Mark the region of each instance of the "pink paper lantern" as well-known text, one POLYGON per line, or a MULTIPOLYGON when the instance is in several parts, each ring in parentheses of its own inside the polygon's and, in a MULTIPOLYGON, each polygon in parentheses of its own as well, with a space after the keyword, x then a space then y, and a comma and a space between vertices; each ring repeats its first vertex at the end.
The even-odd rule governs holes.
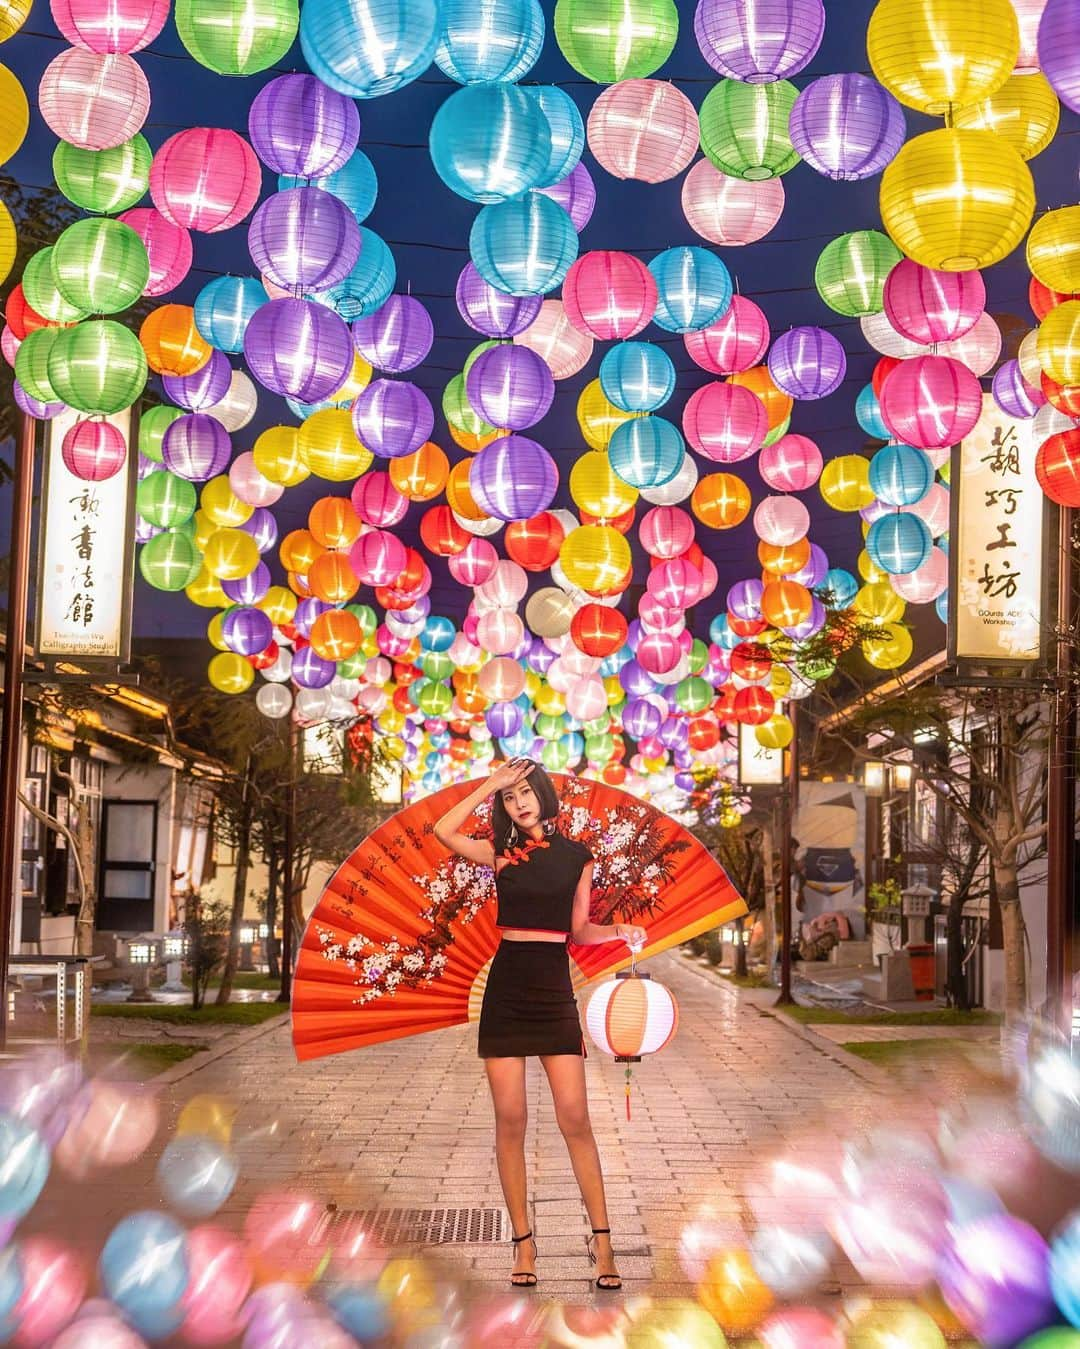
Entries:
POLYGON ((220 1345, 237 1340, 243 1333, 246 1318, 244 1305, 252 1288, 254 1273, 243 1243, 230 1233, 214 1226, 198 1226, 187 1234, 187 1253, 189 1280, 182 1299, 185 1317, 181 1331, 184 1340, 191 1345, 220 1345))
POLYGON ((949 530, 950 502, 950 492, 942 483, 933 483, 925 496, 916 503, 900 508, 904 512, 914 514, 926 524, 933 538, 939 538, 949 530))
POLYGON ((786 495, 765 497, 758 505, 753 516, 754 529, 759 539, 772 546, 787 547, 805 537, 809 529, 810 519, 808 508, 798 498, 786 495))
POLYGON ((678 664, 683 652, 677 637, 665 631, 648 634, 640 640, 635 654, 638 662, 649 674, 663 674, 669 672, 678 664))
POLYGON ((10 326, 5 324, 0 332, 0 352, 8 364, 13 368, 18 350, 21 343, 10 326))
POLYGON ((825 1313, 816 1309, 795 1307, 786 1307, 775 1312, 763 1323, 758 1332, 758 1336, 765 1349, 844 1349, 846 1338, 840 1325, 825 1313))
POLYGON ((169 15, 169 0, 51 0, 51 10, 58 29, 70 43, 95 53, 130 53, 143 49, 159 35, 169 15))
POLYGON ((127 449, 123 435, 116 426, 109 422, 85 420, 76 422, 65 434, 61 448, 63 462, 70 472, 81 480, 91 482, 103 481, 113 477, 122 469, 126 461, 127 449))
MULTIPOLYGON (((695 604, 703 597, 708 586, 708 581, 703 570, 684 557, 678 556, 659 561, 652 569, 647 579, 646 588, 663 606, 684 610, 695 604)), ((683 630, 677 637, 682 653, 688 655, 693 640, 689 631, 683 630)))
POLYGON ((896 440, 924 449, 939 449, 954 445, 968 435, 978 421, 982 410, 982 391, 977 378, 961 363, 949 357, 923 355, 905 360, 888 374, 881 389, 880 402, 882 417, 896 440))
POLYGON ((818 481, 823 467, 823 456, 817 445, 808 437, 790 432, 773 443, 762 448, 758 458, 758 470, 765 484, 774 490, 782 492, 802 491, 812 487, 818 481))
POLYGON ((349 563, 361 583, 370 586, 386 586, 391 584, 400 576, 408 561, 407 546, 391 533, 378 529, 372 529, 359 536, 352 545, 349 552, 349 563))
POLYGON ((367 525, 381 529, 389 528, 401 521, 408 511, 409 499, 396 489, 388 472, 377 471, 365 474, 356 481, 351 492, 351 503, 358 517, 367 525))
POLYGON ((573 326, 582 332, 602 340, 624 340, 640 332, 654 316, 658 296, 657 285, 648 267, 631 254, 610 250, 600 250, 584 254, 571 265, 563 284, 562 297, 566 315, 573 326))
POLYGON ((764 405, 751 390, 740 385, 713 382, 697 390, 689 399, 684 410, 682 424, 687 440, 694 449, 715 462, 730 464, 746 459, 760 447, 768 431, 768 418, 764 405))
POLYGON ((676 506, 657 506, 649 510, 642 518, 639 528, 639 539, 644 550, 653 557, 668 559, 680 556, 692 546, 695 536, 694 520, 687 512, 676 506))
MULTIPOLYGON (((495 546, 485 539, 473 538, 460 553, 453 555, 448 561, 448 568, 452 576, 459 584, 474 587, 486 584, 494 575, 499 563, 499 556, 495 546)), ((511 698, 516 697, 516 692, 511 698)))
POLYGON ((130 226, 141 238, 146 249, 150 265, 150 275, 144 294, 150 297, 155 297, 169 292, 182 282, 190 270, 193 259, 193 246, 189 232, 184 228, 168 220, 156 208, 136 207, 120 215, 119 219, 130 226))
POLYGON ((135 135, 144 124, 150 108, 150 90, 145 74, 133 57, 122 53, 97 53, 74 47, 62 52, 48 64, 39 85, 38 103, 44 121, 59 138, 87 150, 113 149, 135 135))
POLYGON ((890 576, 889 580, 895 593, 909 603, 924 604, 932 602, 948 588, 948 557, 941 548, 935 546, 926 561, 913 572, 890 576))
POLYGON ((256 466, 252 451, 247 451, 237 456, 230 466, 228 474, 230 486, 234 494, 242 501, 254 507, 270 507, 278 501, 285 490, 283 486, 265 477, 256 466))
POLYGON ((524 626, 520 617, 514 612, 503 609, 492 609, 481 615, 477 620, 476 633, 479 645, 493 656, 504 656, 513 651, 520 643, 524 635, 524 626))
POLYGON ((985 285, 979 271, 945 272, 931 269, 905 257, 891 269, 884 288, 884 311, 892 328, 909 340, 921 344, 946 342, 962 336, 972 328, 984 310, 986 299, 985 285))
POLYGON ((575 678, 565 694, 567 711, 581 722, 593 721, 603 715, 607 709, 606 691, 602 680, 594 675, 575 678))
POLYGON ((785 191, 780 177, 758 181, 745 181, 724 174, 703 158, 689 172, 683 182, 681 199, 685 217, 693 230, 711 243, 729 246, 747 245, 761 239, 772 230, 781 217, 785 203, 785 191))
POLYGON ((12 1322, 17 1328, 9 1343, 21 1349, 38 1349, 53 1342, 59 1333, 73 1320, 85 1297, 89 1281, 85 1263, 78 1253, 60 1242, 44 1236, 29 1236, 18 1243, 18 1262, 23 1280, 22 1293, 11 1314, 12 1322))
POLYGON ((514 343, 528 347, 544 359, 556 380, 568 378, 581 371, 591 358, 594 346, 593 338, 571 323, 562 301, 554 298, 544 300, 538 315, 525 330, 513 337, 514 343))
POLYGON ((1002 334, 997 322, 990 314, 984 312, 964 335, 950 341, 938 344, 936 354, 956 358, 979 378, 985 375, 996 365, 1002 350, 1002 334))
POLYGON ((768 348, 771 336, 767 317, 757 304, 741 295, 734 295, 726 313, 710 327, 685 333, 684 341, 688 354, 702 368, 718 376, 740 373, 759 364, 768 348))
POLYGON ((597 161, 616 178, 658 183, 676 176, 690 165, 699 146, 698 113, 688 98, 670 82, 652 79, 628 79, 608 86, 596 100, 586 122, 589 147, 597 161))
POLYGON ((261 169, 253 150, 243 137, 230 129, 194 127, 175 134, 165 141, 154 156, 149 177, 150 194, 155 205, 166 219, 187 229, 215 233, 230 228, 245 218, 257 203, 261 188, 261 169))

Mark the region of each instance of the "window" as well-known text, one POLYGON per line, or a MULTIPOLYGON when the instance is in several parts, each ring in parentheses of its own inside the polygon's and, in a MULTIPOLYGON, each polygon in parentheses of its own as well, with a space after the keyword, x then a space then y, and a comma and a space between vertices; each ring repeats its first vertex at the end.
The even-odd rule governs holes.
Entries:
POLYGON ((157 803, 107 800, 103 802, 102 860, 97 925, 101 929, 123 932, 152 931, 154 922, 154 878, 157 831, 157 803))

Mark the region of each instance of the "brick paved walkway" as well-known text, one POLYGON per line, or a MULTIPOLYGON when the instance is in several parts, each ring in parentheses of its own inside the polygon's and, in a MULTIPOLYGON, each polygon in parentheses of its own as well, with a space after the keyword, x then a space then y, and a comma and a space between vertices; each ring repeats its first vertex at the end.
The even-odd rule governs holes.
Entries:
POLYGON ((844 1025, 830 1024, 814 1024, 810 1027, 814 1033, 836 1044, 849 1043, 874 1043, 915 1040, 963 1040, 986 1044, 1000 1041, 1001 1031, 998 1026, 922 1026, 896 1025, 878 1026, 863 1024, 844 1025))
MULTIPOLYGON (((819 1122, 836 1138, 881 1121, 884 1079, 873 1070, 737 995, 675 954, 649 961, 649 969, 675 992, 681 1007, 680 1032, 663 1054, 636 1066, 632 1122, 625 1122, 622 1068, 591 1049, 587 1064, 592 1119, 603 1158, 615 1245, 627 1292, 689 1292, 676 1256, 678 1235, 690 1218, 706 1213, 723 1220, 747 1220, 756 1181, 753 1159, 819 1122)), ((475 1026, 450 1029, 303 1065, 295 1063, 285 1020, 243 1034, 208 1062, 195 1060, 167 1074, 162 1089, 164 1124, 170 1130, 183 1103, 198 1092, 226 1096, 240 1108, 236 1126, 245 1178, 220 1219, 237 1224, 257 1190, 299 1179, 307 1189, 343 1207, 502 1206, 494 1159, 491 1105, 475 1045, 475 1026), (249 1136, 275 1121, 274 1135, 249 1136)), ((529 1065, 529 1160, 543 1295, 583 1301, 591 1293, 582 1238, 588 1227, 539 1063, 529 1065)), ((132 1209, 161 1206, 152 1166, 167 1135, 163 1129, 151 1156, 117 1174, 80 1185, 77 1202, 52 1179, 29 1224, 100 1249, 101 1234, 132 1209)), ((457 1271, 501 1291, 510 1266, 510 1246, 474 1244, 443 1248, 457 1271)))

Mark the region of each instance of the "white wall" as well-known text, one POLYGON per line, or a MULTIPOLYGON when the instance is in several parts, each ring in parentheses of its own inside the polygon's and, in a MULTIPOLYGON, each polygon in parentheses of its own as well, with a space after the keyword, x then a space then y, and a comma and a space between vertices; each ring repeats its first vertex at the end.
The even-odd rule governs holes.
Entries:
POLYGON ((156 801, 158 805, 154 882, 153 932, 160 934, 167 930, 171 882, 173 816, 175 775, 172 769, 159 765, 109 765, 105 766, 102 792, 103 800, 156 801))

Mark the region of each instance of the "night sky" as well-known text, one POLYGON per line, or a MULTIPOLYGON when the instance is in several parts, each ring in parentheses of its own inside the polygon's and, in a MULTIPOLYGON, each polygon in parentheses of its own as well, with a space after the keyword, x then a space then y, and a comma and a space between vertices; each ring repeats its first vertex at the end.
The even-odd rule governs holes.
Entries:
MULTIPOLYGON (((396 256, 399 291, 409 290, 429 307, 436 330, 436 343, 425 365, 405 375, 426 390, 436 410, 435 438, 455 461, 465 456, 450 440, 440 406, 443 389, 481 337, 463 323, 452 297, 458 274, 468 258, 467 233, 479 207, 454 195, 435 175, 426 143, 432 116, 455 86, 433 65, 427 75, 394 94, 360 102, 361 144, 378 173, 379 193, 374 211, 364 223, 387 240, 396 256)), ((868 447, 854 416, 854 401, 876 362, 855 320, 844 320, 825 305, 812 284, 816 258, 828 241, 849 230, 880 227, 877 177, 862 183, 833 183, 801 163, 783 178, 788 205, 773 233, 749 247, 719 250, 740 292, 762 305, 775 336, 792 325, 818 324, 838 334, 848 352, 847 378, 838 391, 821 401, 796 404, 791 430, 815 438, 827 459, 868 447)), ((221 77, 199 65, 183 51, 171 19, 160 38, 136 57, 149 78, 153 104, 143 131, 154 150, 174 131, 193 125, 227 126, 246 133, 248 105, 275 74, 306 68, 297 42, 281 65, 246 79, 221 77)), ((581 235, 581 250, 623 249, 645 259, 674 244, 704 244, 685 221, 679 200, 683 175, 656 186, 612 179, 585 150, 584 160, 597 183, 597 210, 581 235)), ((820 74, 869 70, 864 38, 873 0, 825 0, 828 18, 823 45, 812 63, 792 81, 800 89, 820 74)), ((570 506, 566 484, 572 464, 586 448, 573 413, 581 388, 595 377, 608 343, 598 343, 587 368, 557 385, 553 410, 529 434, 551 450, 563 481, 555 505, 570 506)), ((734 531, 714 532, 699 524, 698 541, 719 568, 720 585, 693 617, 697 635, 704 635, 731 582, 759 572, 750 520, 734 531)), ((195 265, 183 285, 160 301, 192 302, 204 283, 223 272, 251 275, 246 222, 221 234, 195 234, 195 265)), ((43 0, 37 0, 28 25, 0 49, 0 59, 19 76, 34 106, 38 81, 47 62, 65 48, 43 0)), ((1053 145, 1032 161, 1040 211, 1077 201, 1076 116, 1065 110, 1053 145)), ((183 596, 154 592, 138 579, 134 620, 138 636, 201 636, 212 611, 197 609, 183 596)), ((680 0, 681 34, 671 59, 652 77, 672 80, 698 108, 717 78, 699 53, 692 31, 693 4, 680 0)), ((812 512, 811 539, 825 548, 831 564, 853 570, 861 542, 858 516, 830 511, 815 488, 803 495, 812 512)), ((989 312, 1033 323, 1026 299, 1028 276, 1022 248, 986 273, 989 312)), ((551 24, 555 0, 542 0, 548 27, 543 55, 525 83, 556 83, 572 94, 585 118, 601 88, 573 72, 557 48, 551 24)), ((638 338, 661 344, 673 358, 680 376, 676 395, 659 413, 678 424, 688 395, 712 378, 689 360, 681 338, 650 325, 638 338)), ((35 110, 26 142, 6 170, 27 183, 51 185, 51 155, 56 141, 35 110)), ((274 507, 282 532, 304 525, 310 504, 321 495, 343 494, 347 486, 310 478, 274 507)), ((452 581, 443 558, 431 558, 433 611, 461 619, 471 593, 452 581)), ((235 454, 249 449, 262 428, 292 419, 283 402, 260 389, 257 419, 234 437, 235 454)), ((398 533, 415 545, 424 504, 413 504, 398 533)), ((737 467, 758 501, 766 490, 751 459, 737 467)), ((909 136, 941 124, 905 109, 909 136)), ((643 583, 648 565, 635 543, 635 582, 643 583)), ((933 640, 944 632, 934 620, 917 624, 933 640)), ((0 491, 4 535, 9 494, 0 491)), ((264 196, 277 182, 264 169, 264 196)), ((546 573, 532 579, 533 588, 549 582, 546 573)), ((702 473, 720 469, 699 458, 702 473)))

